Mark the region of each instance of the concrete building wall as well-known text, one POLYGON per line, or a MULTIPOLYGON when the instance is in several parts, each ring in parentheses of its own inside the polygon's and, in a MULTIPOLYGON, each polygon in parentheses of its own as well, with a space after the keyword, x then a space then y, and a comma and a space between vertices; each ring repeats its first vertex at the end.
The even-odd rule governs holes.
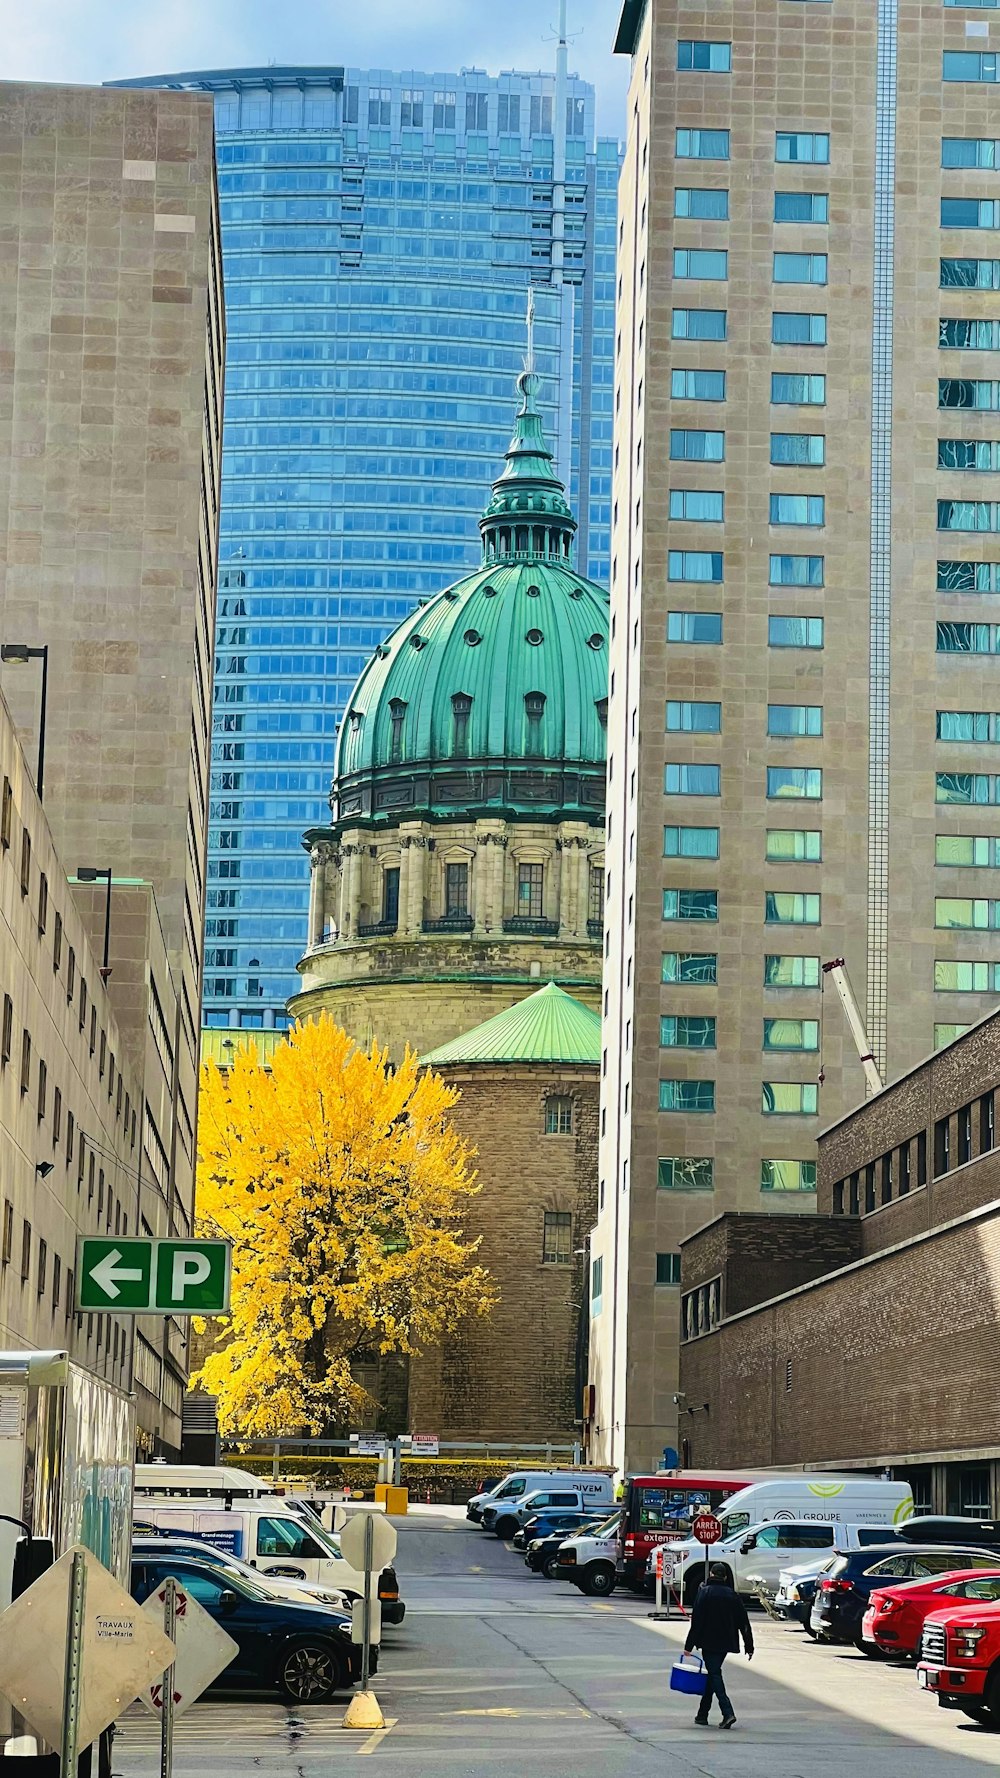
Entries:
POLYGON ((500 1302, 487 1318, 468 1322, 458 1334, 409 1364, 410 1430, 438 1431, 445 1439, 575 1440, 583 1374, 576 1363, 585 1331, 585 1237, 594 1216, 599 1088, 595 1070, 541 1064, 533 1066, 443 1067, 441 1075, 463 1095, 451 1115, 455 1127, 475 1148, 480 1195, 470 1201, 461 1219, 466 1234, 480 1237, 478 1257, 499 1284, 500 1302), (561 1233, 563 1258, 556 1264, 543 1259, 546 1211, 570 1214, 572 1224, 561 1233), (573 1130, 566 1134, 546 1134, 545 1105, 551 1094, 573 1101, 573 1130))
POLYGON ((609 714, 608 1124, 619 1124, 601 1159, 607 1204, 596 1242, 619 1281, 614 1314, 594 1321, 602 1455, 636 1468, 676 1438, 670 1400, 677 1373, 677 1316, 650 1287, 648 1253, 673 1251, 699 1224, 728 1209, 813 1211, 817 1128, 847 1112, 863 1082, 839 1005, 820 1000, 821 960, 845 956, 883 1079, 908 1067, 981 1011, 991 989, 995 934, 971 901, 990 897, 993 746, 937 712, 989 712, 994 670, 964 632, 941 635, 938 626, 983 620, 997 550, 979 531, 987 509, 939 508, 939 502, 982 499, 983 477, 938 470, 938 440, 983 441, 995 430, 970 390, 939 409, 939 379, 988 377, 983 354, 948 345, 940 323, 992 317, 988 288, 941 273, 943 258, 990 260, 993 236, 942 216, 942 198, 989 196, 982 168, 942 168, 943 137, 988 138, 993 86, 970 77, 942 79, 944 53, 975 51, 960 11, 874 0, 824 7, 760 0, 751 8, 712 2, 695 15, 672 0, 624 7, 622 46, 633 53, 628 147, 620 191, 620 305, 612 587, 614 676, 609 714), (658 1162, 680 1157, 713 1164, 699 1192, 657 1189, 658 1162), (715 1019, 714 1048, 664 1043, 661 1018, 715 1019), (661 1082, 713 1081, 715 1110, 675 1110, 661 1082), (724 432, 724 456, 680 457, 680 434, 724 432), (685 979, 662 955, 711 954, 716 978, 685 979), (767 957, 807 958, 799 982, 766 980, 767 957), (792 315, 818 316, 816 342, 776 339, 792 315), (695 220, 689 211, 716 192, 728 192, 728 219, 695 220), (764 1086, 805 1089, 798 1110, 772 1111, 764 1086), (665 829, 718 829, 717 859, 695 834, 685 850, 665 829), (678 640, 693 615, 722 625, 715 640, 678 640), (683 497, 724 496, 723 516, 711 523, 683 497), (725 311, 724 337, 693 337, 708 312, 725 311), (801 437, 822 438, 822 462, 793 461, 801 437), (693 891, 717 894, 717 917, 680 899, 693 891), (786 770, 822 773, 810 782, 768 779, 786 770), (682 778, 718 766, 718 786, 682 778), (764 1020, 804 1022, 772 1037, 764 1020), (824 138, 823 158, 804 158, 811 137, 824 138), (707 157, 693 132, 718 131, 707 157), (786 621, 822 620, 811 637, 786 621), (714 391, 697 380, 706 371, 726 378, 714 391))
MULTIPOLYGON (((181 1015, 174 1097, 194 1130, 205 876, 224 335, 211 99, 205 95, 2 84, 0 88, 0 613, 4 640, 50 647, 45 780, 45 807, 66 866, 93 865, 152 884, 181 1015)), ((30 757, 34 758, 38 721, 37 673, 10 664, 2 681, 30 757)), ((191 1216, 193 1169, 183 1154, 176 1160, 178 1196, 191 1216)))

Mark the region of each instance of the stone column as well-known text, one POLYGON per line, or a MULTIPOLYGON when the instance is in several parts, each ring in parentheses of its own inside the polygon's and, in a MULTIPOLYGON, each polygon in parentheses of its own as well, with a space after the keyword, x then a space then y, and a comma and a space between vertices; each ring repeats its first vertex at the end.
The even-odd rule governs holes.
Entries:
POLYGON ((576 881, 573 852, 575 841, 572 837, 565 837, 561 830, 555 841, 553 864, 556 871, 556 906, 560 939, 564 940, 572 936, 575 929, 576 881))
POLYGON ((505 910, 505 884, 506 852, 508 841, 506 834, 495 834, 493 844, 494 914, 492 928, 498 934, 502 933, 505 910))
POLYGON ((311 949, 322 943, 323 929, 325 913, 325 890, 324 871, 328 848, 323 844, 315 844, 310 850, 310 882, 307 949, 311 949))
POLYGON ((409 931, 409 896, 412 854, 409 840, 403 837, 400 841, 400 851, 397 935, 402 936, 409 931))
POLYGON ((362 853, 360 845, 350 844, 342 848, 345 861, 343 881, 341 934, 353 940, 356 940, 360 914, 362 853))
POLYGON ((579 902, 578 935, 585 940, 588 936, 587 923, 590 912, 590 875, 592 860, 586 840, 581 840, 579 858, 579 902))

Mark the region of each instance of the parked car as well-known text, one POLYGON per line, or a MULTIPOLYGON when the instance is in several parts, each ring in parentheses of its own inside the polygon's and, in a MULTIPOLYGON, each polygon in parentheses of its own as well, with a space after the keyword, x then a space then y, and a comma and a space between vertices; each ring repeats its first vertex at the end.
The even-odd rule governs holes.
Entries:
POLYGON ((810 1615, 817 1585, 822 1577, 832 1568, 837 1556, 828 1554, 825 1559, 815 1559, 811 1562, 780 1571, 774 1602, 776 1612, 791 1621, 797 1621, 809 1635, 814 1635, 810 1621, 810 1615))
POLYGON ((188 1556, 229 1575, 251 1580, 276 1596, 300 1601, 311 1598, 346 1613, 350 1612, 351 1602, 346 1593, 317 1582, 288 1580, 271 1575, 265 1576, 237 1557, 207 1542, 192 1538, 147 1535, 139 1528, 133 1528, 133 1557, 143 1556, 147 1560, 161 1557, 188 1556))
POLYGON ((941 1707, 960 1710, 964 1715, 993 1727, 1000 1727, 1000 1605, 955 1603, 929 1614, 922 1629, 917 1677, 921 1687, 933 1693, 941 1707))
MULTIPOLYGON (((131 1591, 140 1604, 171 1575, 198 1601, 238 1644, 238 1654, 215 1682, 216 1688, 275 1688, 282 1697, 298 1705, 326 1702, 358 1680, 361 1667, 361 1647, 351 1642, 351 1617, 312 1601, 296 1602, 276 1597, 255 1580, 225 1574, 203 1562, 171 1553, 151 1559, 133 1558, 131 1591)), ((377 1649, 371 1648, 372 1661, 377 1665, 377 1649)))
POLYGON ((617 1511, 595 1528, 575 1533, 561 1545, 555 1565, 555 1578, 568 1581, 587 1595, 607 1595, 613 1591, 617 1580, 617 1556, 621 1515, 617 1511))
POLYGON ((591 1534, 599 1528, 599 1522, 592 1519, 587 1521, 574 1532, 564 1529, 553 1532, 543 1537, 536 1537, 525 1543, 524 1563, 531 1571, 541 1573, 548 1579, 558 1578, 556 1566, 568 1535, 578 1536, 591 1534))
MULTIPOLYGON (((782 1571, 793 1565, 825 1561, 837 1550, 856 1550, 871 1546, 882 1548, 895 1542, 895 1533, 890 1525, 826 1522, 811 1519, 765 1522, 731 1536, 711 1547, 710 1559, 725 1565, 737 1590, 747 1598, 758 1595, 761 1583, 776 1593, 782 1571)), ((704 1547, 688 1540, 670 1546, 674 1562, 674 1585, 689 1606, 705 1576, 706 1551, 704 1547)), ((653 1587, 652 1555, 647 1576, 647 1592, 653 1587)))
POLYGON ((613 1478, 610 1473, 594 1470, 524 1470, 511 1472, 488 1491, 480 1491, 467 1501, 467 1518, 474 1522, 482 1522, 484 1511, 490 1506, 504 1506, 521 1501, 529 1494, 548 1487, 581 1488, 595 1503, 613 1500, 613 1478))
POLYGON ((515 1534, 512 1540, 515 1548, 525 1549, 533 1539, 544 1538, 559 1530, 566 1536, 594 1520, 594 1510, 585 1508, 579 1509, 558 1508, 543 1510, 531 1516, 515 1534))
POLYGON ((914 1546, 902 1547, 897 1543, 880 1551, 871 1549, 840 1556, 818 1585, 811 1614, 811 1627, 819 1638, 832 1641, 853 1642, 866 1654, 877 1655, 878 1647, 862 1638, 862 1620, 872 1592, 887 1583, 976 1569, 989 1564, 992 1552, 930 1545, 923 1549, 914 1546))
POLYGON ((601 1476, 598 1480, 607 1486, 588 1485, 584 1487, 570 1485, 538 1489, 517 1500, 491 1504, 483 1509, 481 1522, 484 1530, 492 1531, 501 1539, 509 1538, 534 1515, 545 1509, 563 1509, 585 1513, 612 1505, 611 1480, 610 1476, 601 1476))
POLYGON ((969 1517, 925 1515, 908 1519, 896 1527, 896 1533, 902 1540, 923 1545, 945 1543, 949 1545, 970 1546, 992 1550, 1000 1549, 1000 1521, 984 1519, 979 1520, 969 1517))
POLYGON ((951 1603, 1000 1601, 1000 1555, 990 1563, 958 1575, 953 1571, 934 1579, 915 1579, 895 1586, 873 1590, 862 1621, 862 1638, 889 1655, 912 1656, 918 1652, 924 1621, 933 1612, 945 1609, 951 1603))

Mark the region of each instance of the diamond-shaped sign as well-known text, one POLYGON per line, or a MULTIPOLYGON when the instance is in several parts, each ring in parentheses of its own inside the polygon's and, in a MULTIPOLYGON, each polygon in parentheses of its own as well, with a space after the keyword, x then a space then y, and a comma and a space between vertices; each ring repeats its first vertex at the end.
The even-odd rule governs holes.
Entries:
MULTIPOLYGON (((162 1674, 174 1659, 174 1645, 90 1551, 84 1550, 86 1569, 78 1741, 81 1750, 91 1745, 150 1681, 162 1674)), ((60 1745, 72 1560, 74 1552, 71 1548, 0 1616, 0 1690, 39 1735, 53 1746, 60 1745)))
MULTIPOLYGON (((177 1651, 173 1677, 174 1717, 184 1713, 231 1662, 239 1651, 238 1645, 215 1621, 205 1608, 175 1580, 175 1624, 174 1639, 177 1651)), ((165 1675, 161 1675, 140 1693, 140 1701, 155 1715, 162 1713, 165 1675)), ((161 1584, 148 1598, 141 1609, 162 1630, 164 1614, 165 1585, 161 1584)))

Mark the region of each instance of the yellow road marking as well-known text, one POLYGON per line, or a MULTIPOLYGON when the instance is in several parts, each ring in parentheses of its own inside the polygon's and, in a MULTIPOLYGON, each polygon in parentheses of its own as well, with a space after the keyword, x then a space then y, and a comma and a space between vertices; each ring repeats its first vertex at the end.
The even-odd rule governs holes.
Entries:
POLYGON ((590 1609, 594 1611, 614 1611, 615 1608, 609 1604, 601 1602, 590 1602, 590 1609))
POLYGON ((468 1572, 475 1574, 480 1574, 485 1572, 483 1567, 474 1565, 469 1568, 468 1572))
POLYGON ((384 1727, 373 1732, 363 1744, 356 1750, 359 1755, 370 1754, 374 1752, 380 1743, 396 1725, 398 1719, 386 1719, 384 1727))
POLYGON ((548 1708, 487 1707, 487 1708, 464 1709, 452 1712, 455 1716, 503 1718, 546 1717, 568 1717, 581 1716, 589 1718, 591 1713, 580 1706, 576 1709, 548 1708))

